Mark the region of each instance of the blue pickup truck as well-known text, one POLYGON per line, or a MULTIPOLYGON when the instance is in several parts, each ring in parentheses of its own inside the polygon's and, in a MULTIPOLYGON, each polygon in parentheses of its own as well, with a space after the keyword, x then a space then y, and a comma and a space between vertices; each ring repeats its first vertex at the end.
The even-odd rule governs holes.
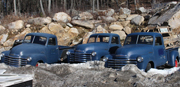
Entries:
POLYGON ((61 59, 62 58, 66 57, 66 51, 69 49, 71 49, 71 47, 65 46, 58 46, 57 37, 55 35, 43 33, 30 33, 28 34, 27 34, 21 44, 19 44, 15 46, 8 51, 5 51, 0 54, 1 62, 3 62, 8 65, 15 66, 15 67, 24 66, 28 64, 30 65, 37 66, 38 66, 38 63, 47 63, 51 64, 52 63, 59 62, 61 59))
POLYGON ((116 50, 120 47, 121 47, 120 39, 119 35, 110 33, 101 33, 97 34, 92 34, 89 38, 87 44, 83 44, 79 45, 73 49, 66 52, 68 61, 71 63, 85 63, 83 62, 98 60, 96 61, 107 60, 102 58, 104 57, 104 56, 108 54, 114 54, 116 50))
POLYGON ((158 33, 148 32, 150 33, 145 32, 142 32, 138 33, 134 33, 127 35, 126 39, 124 43, 124 46, 120 48, 118 48, 114 55, 107 55, 103 58, 108 60, 104 62, 108 63, 107 64, 107 67, 110 67, 116 69, 120 69, 127 64, 133 64, 137 65, 138 68, 143 70, 147 72, 150 68, 161 68, 165 66, 163 65, 176 66, 177 66, 179 61, 179 58, 178 47, 170 48, 166 49, 164 45, 164 43, 162 35, 158 33))

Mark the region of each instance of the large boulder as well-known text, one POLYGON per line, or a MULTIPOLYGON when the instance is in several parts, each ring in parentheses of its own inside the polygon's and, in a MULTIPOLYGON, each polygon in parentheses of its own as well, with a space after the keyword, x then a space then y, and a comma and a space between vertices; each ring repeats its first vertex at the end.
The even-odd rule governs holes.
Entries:
POLYGON ((120 8, 120 15, 125 14, 126 15, 130 15, 131 14, 131 10, 127 8, 120 8))
POLYGON ((114 24, 115 25, 110 25, 109 28, 111 30, 118 30, 122 31, 123 27, 124 26, 120 25, 114 24))
POLYGON ((43 33, 47 33, 52 34, 50 30, 49 30, 47 26, 45 26, 38 32, 43 33))
POLYGON ((0 44, 2 44, 7 40, 8 34, 4 34, 0 35, 0 44))
POLYGON ((129 21, 138 16, 138 14, 131 14, 133 15, 128 15, 128 18, 127 16, 126 21, 129 21))
POLYGON ((55 14, 53 18, 53 20, 58 22, 62 22, 66 23, 71 21, 71 17, 67 14, 63 12, 59 12, 55 14))
POLYGON ((139 7, 136 11, 136 13, 141 14, 146 13, 148 11, 143 7, 139 7))
POLYGON ((25 35, 29 33, 31 33, 31 29, 30 28, 26 28, 24 31, 17 35, 13 38, 15 40, 22 39, 20 40, 24 39, 25 35))
POLYGON ((65 31, 61 31, 61 33, 54 34, 57 36, 58 41, 58 45, 68 45, 68 44, 71 40, 72 39, 70 35, 66 32, 65 31))
POLYGON ((83 44, 86 44, 89 38, 89 36, 93 34, 93 32, 89 32, 85 34, 83 38, 83 44))
POLYGON ((103 21, 95 20, 90 20, 86 21, 82 20, 74 20, 73 19, 72 24, 82 26, 84 27, 93 29, 94 28, 94 24, 97 23, 101 23, 103 21))
POLYGON ((77 29, 75 28, 70 28, 68 32, 68 33, 70 36, 70 38, 73 38, 79 35, 79 33, 77 29))
POLYGON ((24 26, 24 22, 22 20, 18 20, 9 24, 8 25, 8 29, 13 30, 18 30, 23 28, 24 26))
POLYGON ((5 47, 12 46, 15 40, 13 39, 9 39, 3 43, 4 48, 5 47))
POLYGON ((120 36, 120 40, 125 40, 126 36, 127 36, 124 31, 113 31, 110 33, 114 33, 119 35, 120 36))
POLYGON ((131 20, 131 23, 136 25, 140 25, 143 21, 144 23, 144 17, 139 15, 139 16, 136 17, 131 20))
POLYGON ((103 16, 108 16, 106 17, 110 16, 110 17, 115 13, 114 9, 108 9, 106 10, 100 10, 98 11, 98 15, 103 16))
POLYGON ((180 15, 179 17, 180 13, 180 3, 177 4, 177 5, 172 8, 172 7, 165 10, 156 12, 156 14, 154 14, 154 16, 149 20, 148 24, 151 25, 161 25, 165 23, 167 23, 167 25, 169 25, 172 29, 176 29, 180 27, 180 15))
POLYGON ((91 13, 87 12, 83 12, 79 14, 79 18, 77 19, 84 20, 89 20, 93 19, 93 15, 91 13))
POLYGON ((108 33, 108 31, 100 25, 96 27, 93 31, 93 33, 108 33))
POLYGON ((128 34, 132 33, 131 32, 131 28, 127 26, 124 27, 126 28, 122 29, 128 34))
POLYGON ((109 23, 117 21, 116 20, 116 19, 112 17, 108 16, 109 17, 103 16, 101 16, 101 20, 103 20, 103 22, 109 23))
POLYGON ((0 31, 4 31, 5 29, 5 27, 1 25, 0 26, 0 31))
POLYGON ((38 18, 33 18, 28 20, 29 25, 30 24, 39 25, 46 25, 52 22, 50 21, 53 20, 49 17, 44 18, 40 17, 36 17, 38 18))
POLYGON ((48 27, 49 29, 52 33, 52 34, 61 33, 59 32, 64 31, 64 29, 60 24, 54 23, 50 23, 48 27))

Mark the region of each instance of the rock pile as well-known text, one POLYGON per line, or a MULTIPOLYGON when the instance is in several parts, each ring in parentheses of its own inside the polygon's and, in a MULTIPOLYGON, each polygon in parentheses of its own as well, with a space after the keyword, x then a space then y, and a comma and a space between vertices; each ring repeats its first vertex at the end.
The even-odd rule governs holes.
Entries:
POLYGON ((161 25, 165 23, 174 29, 176 29, 180 27, 178 23, 180 23, 179 17, 178 14, 180 13, 179 4, 175 3, 167 3, 168 7, 165 5, 163 5, 164 7, 159 7, 159 9, 155 8, 150 10, 143 7, 140 7, 137 11, 138 14, 132 14, 130 9, 125 8, 121 8, 115 11, 114 9, 101 10, 94 12, 89 11, 83 12, 78 12, 79 14, 78 13, 74 11, 77 15, 70 17, 67 11, 67 13, 63 12, 59 12, 54 15, 54 17, 42 17, 30 18, 27 20, 18 20, 11 23, 7 24, 7 26, 0 25, 0 52, 1 52, 6 49, 7 50, 11 47, 14 41, 18 39, 23 39, 24 36, 28 33, 33 32, 48 33, 56 35, 58 38, 58 44, 61 45, 66 45, 70 46, 77 44, 81 42, 86 43, 88 38, 91 34, 98 33, 115 33, 120 35, 122 41, 124 40, 127 34, 134 32, 138 32, 142 30, 144 28, 150 25, 161 25), (165 7, 166 6, 166 9, 164 9, 165 7))

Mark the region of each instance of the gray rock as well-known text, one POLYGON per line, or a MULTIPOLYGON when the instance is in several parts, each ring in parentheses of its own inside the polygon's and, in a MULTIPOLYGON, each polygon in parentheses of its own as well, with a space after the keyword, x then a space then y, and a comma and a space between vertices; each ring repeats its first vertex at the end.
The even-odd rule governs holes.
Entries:
POLYGON ((131 14, 131 10, 127 8, 120 8, 120 14, 130 15, 131 14))
POLYGON ((144 20, 144 17, 139 15, 139 16, 136 17, 131 20, 131 23, 136 25, 140 25, 144 20))
POLYGON ((30 24, 39 25, 46 25, 52 22, 50 21, 53 20, 49 17, 44 18, 38 17, 37 18, 33 18, 28 20, 29 25, 30 24))

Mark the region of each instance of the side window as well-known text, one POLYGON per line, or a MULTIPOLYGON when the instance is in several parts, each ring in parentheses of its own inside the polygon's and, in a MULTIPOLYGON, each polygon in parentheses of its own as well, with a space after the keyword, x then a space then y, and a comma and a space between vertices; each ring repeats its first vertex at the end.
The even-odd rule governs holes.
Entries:
POLYGON ((95 41, 95 37, 90 37, 88 43, 94 43, 95 41))
POLYGON ((112 37, 111 44, 119 44, 118 37, 112 37))
POLYGON ((48 45, 56 45, 56 41, 55 38, 49 38, 48 45))
POLYGON ((156 37, 155 42, 156 47, 157 46, 162 45, 161 37, 156 37))
POLYGON ((25 43, 32 43, 33 36, 26 36, 24 40, 25 43))

